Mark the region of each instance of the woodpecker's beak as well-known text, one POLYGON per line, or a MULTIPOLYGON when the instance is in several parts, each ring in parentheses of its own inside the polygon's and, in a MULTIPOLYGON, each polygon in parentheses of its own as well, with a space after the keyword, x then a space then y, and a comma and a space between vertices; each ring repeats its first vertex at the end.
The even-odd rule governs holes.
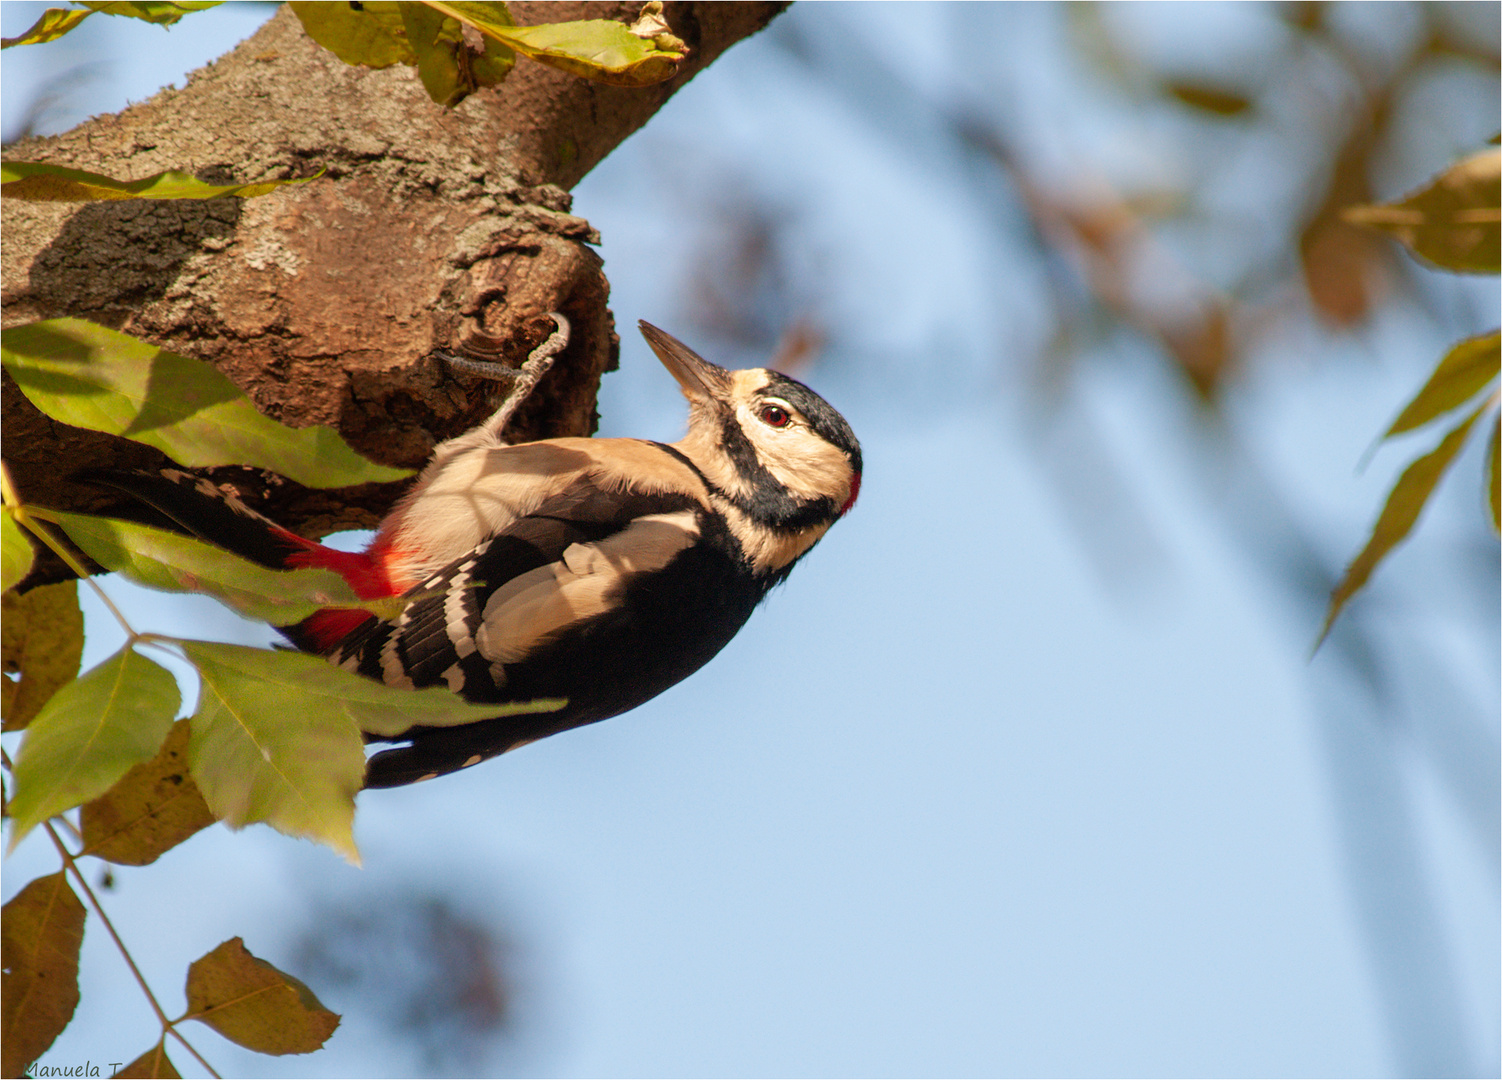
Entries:
POLYGON ((679 383, 686 394, 692 398, 709 401, 724 401, 729 397, 732 384, 732 376, 730 372, 705 360, 675 338, 649 323, 639 320, 639 328, 659 359, 679 383))

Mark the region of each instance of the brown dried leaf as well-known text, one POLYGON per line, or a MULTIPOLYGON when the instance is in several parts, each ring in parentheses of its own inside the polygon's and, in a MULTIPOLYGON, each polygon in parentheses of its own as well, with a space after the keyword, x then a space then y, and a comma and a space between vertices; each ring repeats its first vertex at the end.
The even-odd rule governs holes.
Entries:
POLYGON ((180 1075, 166 1054, 164 1040, 113 1075, 116 1078, 145 1078, 147 1080, 180 1080, 180 1075))
POLYGON ((230 1040, 255 1051, 274 1055, 310 1053, 320 1048, 341 1022, 339 1015, 325 1008, 304 984, 249 953, 239 936, 227 941, 191 965, 187 982, 188 1018, 200 1020, 230 1040))
POLYGON ((77 581, 70 581, 33 589, 22 595, 7 592, 0 601, 0 658, 6 674, 19 674, 19 680, 4 679, 0 684, 0 711, 4 717, 4 730, 23 729, 59 688, 78 675, 83 643, 83 621, 77 597, 77 581))
POLYGON ((79 1001, 78 964, 86 911, 68 884, 64 870, 30 882, 0 911, 0 966, 4 966, 0 982, 0 1014, 3 1018, 3 1033, 0 1037, 0 1068, 5 1076, 20 1076, 48 1049, 70 1021, 79 1001))
POLYGON ((216 821, 188 771, 187 750, 190 733, 187 721, 176 721, 155 758, 133 767, 107 793, 81 807, 81 829, 86 853, 118 864, 138 866, 147 864, 216 821))

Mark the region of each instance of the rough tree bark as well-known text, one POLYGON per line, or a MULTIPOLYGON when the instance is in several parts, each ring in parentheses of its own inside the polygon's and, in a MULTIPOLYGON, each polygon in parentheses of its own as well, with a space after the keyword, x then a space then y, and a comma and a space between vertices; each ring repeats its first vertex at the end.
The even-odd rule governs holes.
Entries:
MULTIPOLYGON (((417 466, 436 442, 475 424, 494 406, 493 387, 430 358, 443 347, 517 362, 552 329, 546 311, 563 311, 573 323, 573 340, 510 429, 513 439, 590 434, 600 376, 615 366, 618 349, 594 229, 571 211, 569 188, 724 49, 766 25, 783 3, 667 3, 668 24, 691 48, 678 77, 638 91, 596 84, 520 59, 507 81, 448 110, 428 100, 413 68, 353 69, 313 43, 287 8, 231 53, 189 76, 186 86, 55 136, 9 146, 8 158, 51 162, 132 179, 175 168, 221 183, 326 173, 323 178, 254 199, 46 204, 4 200, 3 317, 5 325, 65 315, 81 316, 213 363, 252 397, 262 411, 294 426, 332 424, 362 453, 385 464, 417 466)), ((111 497, 66 478, 88 466, 154 467, 166 460, 146 446, 54 423, 34 410, 7 375, 3 387, 4 453, 22 495, 58 508, 108 513, 111 497)), ((270 515, 309 535, 372 525, 400 492, 401 484, 317 492, 255 470, 229 468, 213 474, 270 515)), ((512 3, 518 23, 636 17, 638 3, 512 3)), ((40 559, 31 581, 55 580, 66 573, 52 556, 40 559)))

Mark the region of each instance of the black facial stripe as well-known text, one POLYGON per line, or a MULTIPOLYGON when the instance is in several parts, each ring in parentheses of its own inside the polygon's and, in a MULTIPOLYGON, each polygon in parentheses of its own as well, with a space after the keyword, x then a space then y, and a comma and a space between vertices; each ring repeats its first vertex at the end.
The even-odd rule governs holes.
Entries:
POLYGON ((846 453, 856 474, 862 472, 862 458, 859 444, 852 430, 841 414, 830 406, 823 398, 800 382, 777 372, 769 371, 769 380, 761 393, 782 398, 804 416, 812 430, 823 439, 846 453))
POLYGON ((725 414, 721 421, 722 445, 737 472, 750 486, 750 495, 722 493, 732 503, 757 522, 779 530, 794 531, 835 520, 838 508, 832 499, 823 496, 813 499, 803 499, 793 494, 766 469, 734 416, 725 414))

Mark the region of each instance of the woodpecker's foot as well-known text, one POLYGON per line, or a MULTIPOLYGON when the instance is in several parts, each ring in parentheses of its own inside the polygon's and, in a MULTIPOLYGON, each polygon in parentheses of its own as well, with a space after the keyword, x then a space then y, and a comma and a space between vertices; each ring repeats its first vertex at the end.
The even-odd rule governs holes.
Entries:
POLYGON ((469 359, 442 353, 435 354, 451 367, 490 379, 511 384, 506 397, 499 408, 479 429, 499 440, 502 431, 545 374, 550 370, 556 356, 568 345, 571 329, 568 320, 560 313, 552 312, 548 314, 556 324, 556 330, 532 351, 525 362, 518 368, 511 368, 498 363, 469 359))

